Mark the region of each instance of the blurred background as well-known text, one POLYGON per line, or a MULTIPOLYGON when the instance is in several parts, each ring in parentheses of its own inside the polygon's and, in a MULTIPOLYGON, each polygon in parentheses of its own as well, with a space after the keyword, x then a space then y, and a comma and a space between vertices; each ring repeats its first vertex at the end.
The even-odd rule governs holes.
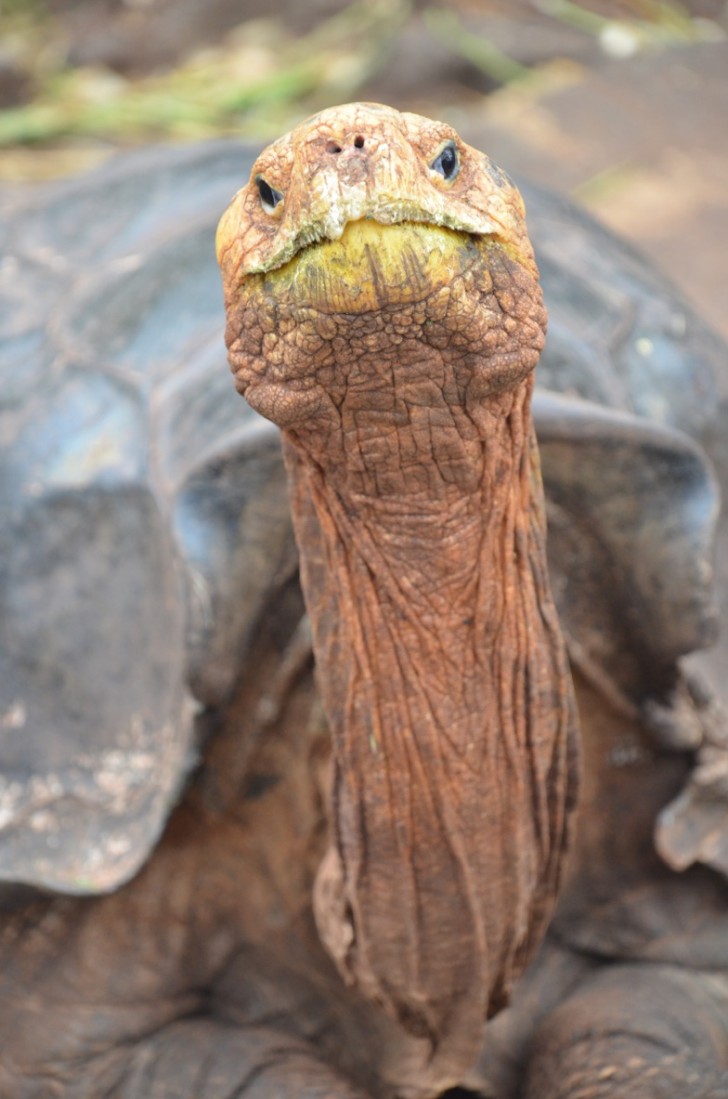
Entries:
POLYGON ((572 195, 648 254, 723 334, 728 337, 726 242, 728 238, 728 4, 723 0, 359 0, 266 0, 0 0, 0 189, 5 193, 90 167, 120 148, 147 142, 186 142, 233 134, 262 143, 324 106, 354 99, 374 100, 447 120, 509 171, 572 195))

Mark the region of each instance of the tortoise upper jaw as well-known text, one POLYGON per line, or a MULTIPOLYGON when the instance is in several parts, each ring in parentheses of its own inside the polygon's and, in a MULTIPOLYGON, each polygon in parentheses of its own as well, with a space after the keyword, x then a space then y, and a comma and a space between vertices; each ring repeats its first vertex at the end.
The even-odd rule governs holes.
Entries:
POLYGON ((234 298, 246 277, 275 271, 312 243, 340 240, 348 223, 370 220, 387 225, 413 221, 500 241, 517 251, 520 261, 536 271, 523 220, 523 205, 515 186, 480 153, 464 143, 449 126, 372 105, 354 104, 321 113, 263 151, 256 161, 248 184, 238 193, 222 219, 217 237, 218 254, 227 295, 234 298), (438 153, 447 142, 458 145, 459 167, 456 175, 447 179, 435 168, 438 153), (279 197, 275 204, 267 203, 262 183, 279 197))
POLYGON ((461 219, 445 216, 441 211, 428 209, 412 200, 397 198, 371 203, 369 194, 353 192, 345 194, 338 193, 323 209, 320 218, 312 217, 291 233, 283 234, 279 247, 247 266, 244 275, 267 273, 283 266, 308 246, 327 241, 334 242, 341 239, 348 225, 363 221, 371 221, 383 225, 394 225, 412 222, 464 232, 474 236, 499 236, 501 228, 494 222, 487 222, 482 218, 473 220, 472 224, 463 224, 461 219))

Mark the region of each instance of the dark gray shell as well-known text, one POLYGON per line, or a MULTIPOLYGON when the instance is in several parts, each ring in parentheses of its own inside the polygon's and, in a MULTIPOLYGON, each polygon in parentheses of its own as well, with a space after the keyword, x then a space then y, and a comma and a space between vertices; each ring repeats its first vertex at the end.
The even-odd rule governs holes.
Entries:
MULTIPOLYGON (((234 394, 225 358, 220 284, 213 248, 216 219, 250 172, 252 152, 229 142, 189 148, 149 151, 121 156, 99 172, 39 192, 30 202, 7 197, 0 290, 0 448, 0 878, 78 893, 108 890, 129 878, 147 857, 194 762, 205 715, 225 707, 258 621, 295 564, 277 435, 234 394)), ((726 349, 642 260, 572 206, 528 187, 529 218, 552 318, 539 383, 564 396, 541 397, 535 406, 552 517, 555 585, 568 630, 605 666, 627 645, 649 653, 656 675, 679 656, 707 644, 713 628, 709 559, 718 506, 716 482, 701 447, 708 451, 724 484, 728 482, 728 377, 726 349)), ((725 646, 713 658, 713 667, 726 670, 725 646)))

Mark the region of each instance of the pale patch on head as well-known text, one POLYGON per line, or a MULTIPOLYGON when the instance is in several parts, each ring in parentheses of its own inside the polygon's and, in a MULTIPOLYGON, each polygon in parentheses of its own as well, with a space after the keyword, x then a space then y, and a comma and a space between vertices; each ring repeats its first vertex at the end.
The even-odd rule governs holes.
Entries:
POLYGON ((317 197, 325 210, 321 237, 334 241, 341 238, 347 223, 358 220, 365 216, 367 205, 366 182, 348 185, 346 194, 342 193, 342 186, 336 174, 331 170, 322 172, 315 177, 313 184, 317 197))

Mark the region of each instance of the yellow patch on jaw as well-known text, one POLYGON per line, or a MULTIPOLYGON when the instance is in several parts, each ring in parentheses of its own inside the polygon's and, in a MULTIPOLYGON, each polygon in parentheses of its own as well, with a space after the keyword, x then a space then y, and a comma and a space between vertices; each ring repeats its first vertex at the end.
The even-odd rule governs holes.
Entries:
POLYGON ((477 261, 479 246, 469 234, 424 223, 409 222, 385 226, 373 220, 359 220, 348 224, 339 240, 321 242, 304 249, 281 267, 259 276, 264 287, 278 299, 323 312, 357 314, 378 310, 384 307, 412 304, 429 297, 440 288, 448 285, 477 261))

